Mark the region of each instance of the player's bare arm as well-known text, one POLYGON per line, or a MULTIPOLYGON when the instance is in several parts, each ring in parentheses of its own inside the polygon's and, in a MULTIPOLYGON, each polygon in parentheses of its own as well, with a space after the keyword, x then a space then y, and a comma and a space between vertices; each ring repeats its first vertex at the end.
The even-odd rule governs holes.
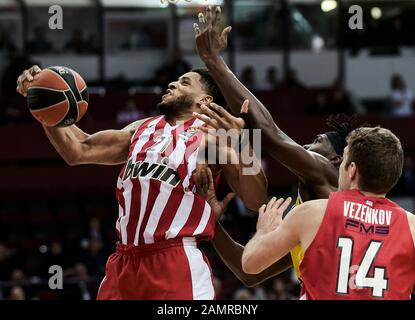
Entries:
POLYGON ((278 275, 292 267, 291 255, 287 255, 267 268, 259 274, 249 274, 243 271, 242 266, 242 255, 244 250, 244 246, 233 240, 231 236, 226 231, 219 221, 216 224, 215 235, 212 240, 212 244, 224 263, 245 286, 249 287, 253 287, 258 285, 264 281, 277 275, 278 275))
POLYGON ((288 208, 288 204, 280 198, 277 202, 274 197, 267 205, 260 208, 257 226, 257 231, 253 238, 248 242, 243 253, 242 260, 242 265, 244 272, 251 274, 259 273, 274 263, 282 258, 288 253, 297 245, 301 243, 302 247, 306 250, 314 238, 322 221, 327 204, 327 199, 309 201, 291 210, 284 219, 282 219, 284 211, 288 208))
POLYGON ((43 126, 46 134, 54 147, 66 162, 70 165, 92 164, 111 165, 116 165, 124 163, 127 161, 131 139, 138 126, 147 119, 143 119, 134 122, 120 130, 105 130, 90 135, 84 132, 78 127, 74 125, 64 128, 56 128, 43 126))
POLYGON ((231 236, 228 234, 219 221, 220 218, 225 211, 229 202, 233 197, 235 193, 229 193, 221 202, 217 199, 214 187, 213 178, 212 174, 209 168, 207 169, 201 169, 195 178, 199 194, 203 195, 214 211, 216 216, 216 222, 215 235, 211 242, 213 246, 225 264, 245 286, 252 287, 257 285, 268 279, 289 269, 292 265, 290 256, 288 255, 275 263, 271 266, 260 273, 255 275, 245 273, 242 269, 242 254, 245 247, 233 240, 231 236))
MULTIPOLYGON (((62 128, 58 128, 43 126, 45 132, 51 143, 61 156, 69 165, 92 164, 114 165, 124 163, 127 159, 131 138, 136 129, 145 119, 134 122, 121 130, 106 130, 89 135, 75 125, 62 128)), ((27 96, 28 85, 41 70, 38 66, 34 66, 29 69, 24 71, 18 78, 16 91, 24 96, 27 96)))
POLYGON ((250 101, 250 110, 248 117, 251 127, 261 129, 267 150, 272 157, 280 162, 307 184, 322 185, 331 185, 336 186, 337 182, 337 174, 336 170, 329 160, 319 154, 305 150, 303 147, 294 141, 282 131, 275 123, 270 113, 263 105, 236 77, 228 67, 221 56, 222 51, 227 47, 227 38, 231 28, 227 27, 220 34, 219 27, 221 12, 218 6, 213 14, 211 7, 208 7, 204 16, 199 14, 199 25, 195 25, 196 46, 199 55, 204 62, 223 93, 225 98, 233 113, 238 114, 240 106, 246 98, 250 101))
POLYGON ((113 165, 122 164, 127 160, 131 137, 131 132, 120 130, 108 130, 102 131, 89 135, 84 139, 78 139, 70 128, 53 128, 44 126, 45 131, 52 144, 65 161, 70 165, 92 164, 113 165))
MULTIPOLYGON (((233 147, 227 143, 229 137, 235 143, 239 143, 242 130, 245 126, 245 121, 240 117, 235 117, 228 112, 222 107, 214 103, 210 103, 210 108, 203 106, 201 108, 204 114, 193 113, 193 116, 205 122, 207 126, 198 127, 209 137, 216 143, 218 149, 218 154, 225 153, 227 159, 227 163, 218 165, 219 169, 223 174, 227 182, 231 188, 241 199, 249 209, 256 212, 261 204, 266 201, 267 191, 267 179, 262 169, 259 159, 253 157, 253 163, 245 164, 241 156, 245 151, 252 155, 254 154, 249 142, 243 146, 244 150, 240 150, 238 155, 233 147), (257 168, 257 174, 245 174, 244 168, 257 168), (228 139, 222 143, 220 139, 228 139), (231 159, 237 159, 232 163, 231 159)), ((245 100, 240 108, 241 114, 248 112, 248 107, 249 101, 245 100)))

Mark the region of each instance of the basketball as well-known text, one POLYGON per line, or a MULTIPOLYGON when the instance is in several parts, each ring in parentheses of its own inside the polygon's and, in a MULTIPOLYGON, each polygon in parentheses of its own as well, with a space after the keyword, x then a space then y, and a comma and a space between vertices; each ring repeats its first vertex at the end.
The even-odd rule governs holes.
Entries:
POLYGON ((27 103, 31 113, 38 121, 46 126, 53 127, 65 127, 77 123, 83 117, 87 110, 89 97, 86 84, 82 77, 75 71, 63 66, 53 66, 45 69, 35 76, 33 81, 30 83, 27 94, 27 103))

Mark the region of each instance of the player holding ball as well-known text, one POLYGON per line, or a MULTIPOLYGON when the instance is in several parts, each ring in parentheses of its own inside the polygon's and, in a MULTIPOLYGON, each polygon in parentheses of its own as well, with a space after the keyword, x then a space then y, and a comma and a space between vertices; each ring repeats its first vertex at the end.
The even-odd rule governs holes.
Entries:
MULTIPOLYGON (((194 69, 168 85, 168 89, 158 105, 161 115, 145 119, 138 120, 121 130, 106 130, 89 135, 73 124, 82 117, 87 107, 86 84, 77 73, 65 67, 53 67, 43 70, 35 66, 19 76, 17 91, 27 97, 30 110, 41 123, 52 145, 69 165, 90 164, 115 165, 124 164, 117 181, 117 198, 119 205, 119 214, 116 224, 118 239, 116 252, 109 257, 106 267, 106 273, 98 293, 98 299, 181 299, 215 299, 210 263, 197 245, 199 241, 212 239, 215 234, 215 219, 233 196, 229 194, 221 203, 214 197, 207 202, 197 191, 195 172, 202 166, 202 172, 211 170, 215 176, 221 173, 233 191, 239 195, 248 208, 255 210, 266 200, 267 182, 262 170, 256 175, 242 175, 242 164, 201 165, 197 162, 199 150, 204 151, 204 133, 194 128, 204 126, 203 121, 194 118, 193 114, 209 106, 223 110, 213 103, 223 101, 221 92, 206 69, 194 69), (243 189, 243 185, 250 186, 249 190, 243 189)), ((220 121, 240 131, 243 120, 222 112, 220 121)), ((245 102, 242 108, 248 109, 245 102)))

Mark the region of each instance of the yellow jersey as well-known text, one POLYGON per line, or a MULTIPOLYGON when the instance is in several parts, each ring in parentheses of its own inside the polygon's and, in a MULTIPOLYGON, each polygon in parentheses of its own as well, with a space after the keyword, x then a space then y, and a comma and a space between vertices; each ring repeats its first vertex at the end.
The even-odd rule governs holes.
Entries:
MULTIPOLYGON (((304 256, 304 251, 301 245, 302 244, 298 244, 294 249, 292 249, 290 253, 293 264, 294 269, 298 279, 300 279, 299 280, 301 284, 301 279, 300 272, 299 268, 302 260, 303 260, 304 256)), ((295 205, 293 207, 299 206, 299 205, 303 203, 299 193, 298 194, 295 205)))

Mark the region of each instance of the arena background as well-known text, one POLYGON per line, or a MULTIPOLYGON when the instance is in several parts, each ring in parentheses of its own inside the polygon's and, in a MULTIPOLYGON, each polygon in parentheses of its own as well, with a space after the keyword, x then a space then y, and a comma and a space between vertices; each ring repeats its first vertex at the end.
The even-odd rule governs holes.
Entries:
MULTIPOLYGON (((78 125, 88 132, 111 128, 120 128, 137 119, 155 114, 155 107, 167 83, 190 68, 203 65, 195 53, 192 27, 197 15, 207 3, 221 5, 224 13, 223 25, 232 25, 231 41, 225 56, 231 68, 268 108, 282 129, 300 143, 310 143, 316 134, 326 131, 325 118, 330 113, 356 113, 373 125, 380 124, 394 131, 402 140, 406 153, 404 174, 390 197, 408 210, 414 210, 415 173, 413 164, 415 155, 413 92, 415 88, 415 1, 254 0, 180 1, 175 5, 152 0, 0 0, 0 223, 0 299, 95 299, 97 290, 104 273, 106 258, 114 251, 115 223, 118 211, 115 195, 116 177, 121 167, 90 166, 68 167, 51 146, 41 127, 29 114, 25 100, 15 93, 17 76, 25 69, 34 64, 42 66, 63 65, 78 71, 86 80, 90 91, 90 106, 87 114, 78 125), (62 290, 51 290, 48 286, 50 265, 63 266, 64 282, 62 290), (57 4, 63 8, 63 30, 51 30, 48 25, 49 7, 57 4), (363 29, 353 30, 349 28, 349 7, 356 4, 363 8, 363 29), (409 105, 406 112, 399 112, 398 103, 409 105)), ((254 288, 245 288, 221 261, 210 245, 206 244, 204 248, 212 264, 218 299, 298 299, 299 287, 291 270, 254 288)), ((244 245, 255 229, 255 217, 236 199, 230 207, 222 222, 236 240, 244 245)), ((271 161, 264 154, 263 161, 269 182, 269 195, 296 196, 296 178, 284 168, 271 161)))

